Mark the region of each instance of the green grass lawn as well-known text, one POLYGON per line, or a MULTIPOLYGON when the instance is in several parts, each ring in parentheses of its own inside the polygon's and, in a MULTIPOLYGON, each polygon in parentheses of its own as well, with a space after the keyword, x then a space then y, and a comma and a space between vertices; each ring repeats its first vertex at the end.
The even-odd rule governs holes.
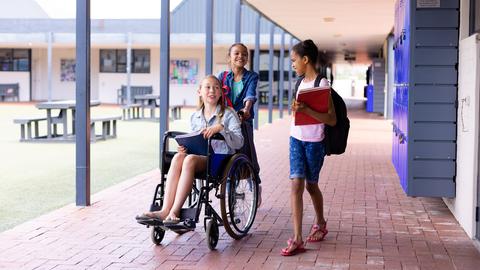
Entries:
MULTIPOLYGON (((13 118, 36 116, 45 116, 45 112, 35 108, 34 104, 28 104, 0 103, 0 232, 32 218, 75 201, 75 143, 31 143, 19 142, 20 132, 20 126, 13 123, 13 118)), ((118 121, 117 126, 117 138, 91 144, 91 190, 92 194, 120 182, 158 167, 159 161, 159 122, 147 121, 118 121)), ((188 131, 189 125, 189 117, 195 108, 183 108, 182 113, 182 119, 170 122, 170 130, 188 131)), ((105 105, 91 108, 92 117, 107 115, 122 115, 119 107, 105 105)), ((262 108, 259 117, 259 126, 263 125, 268 119, 268 112, 262 108)), ((278 119, 278 112, 274 112, 273 119, 278 119)), ((40 129, 41 133, 45 134, 45 130, 40 129)))

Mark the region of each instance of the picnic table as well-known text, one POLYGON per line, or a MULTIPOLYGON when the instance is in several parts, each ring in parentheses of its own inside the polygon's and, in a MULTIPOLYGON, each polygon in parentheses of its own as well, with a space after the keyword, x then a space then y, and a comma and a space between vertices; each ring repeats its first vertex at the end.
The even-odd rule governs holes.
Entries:
MULTIPOLYGON (((57 136, 57 124, 61 124, 63 128, 63 132, 62 135, 65 140, 68 136, 68 111, 71 110, 72 124, 72 135, 76 134, 75 133, 75 106, 76 104, 75 100, 62 100, 58 101, 53 101, 37 103, 36 105, 37 109, 46 110, 47 134, 47 139, 52 139, 52 128, 53 130, 53 135, 57 136), (59 110, 58 116, 52 116, 52 110, 59 110)), ((90 101, 90 106, 96 106, 100 105, 100 101, 96 100, 90 101)))
MULTIPOLYGON (((20 125, 20 141, 39 142, 75 142, 75 100, 61 100, 63 101, 43 102, 36 104, 37 109, 46 110, 46 117, 27 117, 14 119, 13 122, 20 125), (46 128, 47 134, 40 137, 39 124, 46 122, 46 128), (71 110, 71 114, 72 130, 70 134, 68 131, 68 118, 69 110, 71 110), (57 125, 61 125, 63 129, 60 135, 57 129, 57 125), (52 110, 59 110, 58 116, 52 114, 52 110)), ((116 130, 117 120, 121 120, 121 116, 105 116, 97 118, 90 118, 90 138, 92 142, 99 140, 105 140, 111 138, 116 138, 117 134, 116 130), (96 135, 96 126, 100 129, 101 133, 96 135)), ((90 106, 97 106, 101 104, 98 100, 90 101, 90 106)))
POLYGON ((138 104, 140 104, 142 114, 142 118, 145 118, 144 110, 146 109, 150 109, 150 118, 153 119, 155 118, 155 109, 159 106, 157 102, 160 98, 160 95, 150 94, 145 94, 143 95, 138 95, 134 96, 134 102, 138 104))

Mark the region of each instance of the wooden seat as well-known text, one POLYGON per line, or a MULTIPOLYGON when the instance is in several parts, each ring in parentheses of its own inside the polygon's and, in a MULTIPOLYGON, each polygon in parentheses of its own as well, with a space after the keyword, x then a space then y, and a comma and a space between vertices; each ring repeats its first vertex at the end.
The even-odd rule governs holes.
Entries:
POLYGON ((45 117, 28 117, 30 118, 25 118, 15 119, 12 121, 16 124, 20 124, 21 133, 20 134, 20 141, 26 141, 31 140, 34 138, 39 137, 39 122, 41 121, 45 121, 48 119, 45 117), (32 122, 34 125, 34 136, 32 139, 32 132, 31 127, 32 129, 32 122))
POLYGON ((90 120, 91 126, 90 131, 91 137, 91 141, 104 140, 111 138, 116 138, 117 134, 116 128, 116 124, 117 120, 121 120, 122 116, 112 116, 110 117, 104 117, 94 118, 90 120), (96 127, 95 127, 97 122, 102 124, 102 133, 98 135, 96 133, 96 127))
POLYGON ((139 119, 140 117, 140 108, 143 107, 139 104, 129 104, 125 105, 122 105, 122 114, 123 120, 135 119, 139 119))

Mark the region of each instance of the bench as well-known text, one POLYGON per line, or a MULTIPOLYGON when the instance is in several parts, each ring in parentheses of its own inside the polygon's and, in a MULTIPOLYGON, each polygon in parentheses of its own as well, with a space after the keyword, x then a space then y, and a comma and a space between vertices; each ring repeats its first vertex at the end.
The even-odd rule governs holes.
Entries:
POLYGON ((105 140, 111 138, 116 138, 117 134, 116 128, 116 124, 117 120, 121 120, 121 116, 112 116, 110 117, 104 117, 94 118, 90 120, 91 125, 90 130, 91 137, 91 141, 94 142, 98 140, 105 140), (101 123, 102 127, 102 133, 98 135, 96 133, 96 123, 101 123))
POLYGON ((17 84, 0 84, 0 101, 4 101, 8 98, 11 98, 12 100, 19 101, 19 83, 15 83, 17 84))
POLYGON ((27 141, 39 137, 39 122, 41 121, 45 121, 48 119, 45 117, 35 117, 30 118, 27 118, 15 119, 12 121, 16 124, 20 124, 21 131, 20 140, 21 141, 27 141), (32 124, 33 122, 34 130, 34 136, 32 139, 32 124))
MULTIPOLYGON (((140 104, 130 104, 126 105, 122 105, 122 112, 123 120, 138 119, 140 119, 140 108, 142 108, 142 105, 140 104)), ((142 111, 143 113, 143 108, 142 111)))
MULTIPOLYGON (((130 86, 130 100, 133 102, 135 96, 139 95, 143 95, 152 94, 153 92, 153 87, 151 86, 130 86)), ((128 99, 127 98, 127 87, 126 85, 122 85, 120 89, 117 90, 117 103, 120 104, 125 104, 128 99)))
POLYGON ((171 118, 172 120, 176 120, 181 119, 181 110, 182 106, 180 105, 173 105, 170 107, 171 113, 171 118))

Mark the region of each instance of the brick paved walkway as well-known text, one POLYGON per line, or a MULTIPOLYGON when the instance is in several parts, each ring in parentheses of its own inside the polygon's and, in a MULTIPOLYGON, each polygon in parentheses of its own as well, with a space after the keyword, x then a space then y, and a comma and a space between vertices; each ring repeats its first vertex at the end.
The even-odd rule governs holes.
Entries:
MULTIPOLYGON (((290 218, 288 168, 288 139, 289 119, 280 120, 265 126, 257 133, 256 138, 262 171, 264 203, 260 209, 250 235, 239 241, 232 240, 222 229, 217 251, 209 251, 205 242, 205 235, 201 223, 195 231, 180 236, 168 231, 162 246, 154 246, 149 239, 149 230, 135 222, 134 216, 146 209, 150 202, 159 172, 153 171, 124 182, 94 196, 92 207, 80 208, 70 205, 28 222, 0 234, 0 269, 252 269, 480 269, 480 254, 440 199, 410 198, 404 195, 390 161, 391 124, 379 117, 355 111, 350 115, 353 120, 347 155, 328 157, 321 175, 320 185, 325 197, 326 213, 330 232, 324 242, 307 245, 308 252, 294 257, 282 257, 278 253, 292 233, 290 218)), ((306 211, 304 219, 304 232, 308 231, 313 221, 314 212, 307 193, 305 193, 306 211)))

